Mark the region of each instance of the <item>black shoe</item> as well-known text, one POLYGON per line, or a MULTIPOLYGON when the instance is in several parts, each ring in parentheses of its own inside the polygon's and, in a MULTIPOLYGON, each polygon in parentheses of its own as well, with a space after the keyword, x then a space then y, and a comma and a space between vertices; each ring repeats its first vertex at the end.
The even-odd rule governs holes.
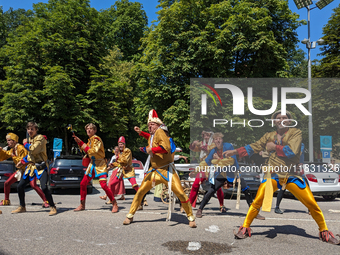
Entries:
POLYGON ((196 213, 196 218, 202 218, 202 210, 200 209, 198 209, 196 213))
POLYGON ((283 214, 283 211, 280 210, 280 208, 275 208, 275 213, 279 214, 283 214))

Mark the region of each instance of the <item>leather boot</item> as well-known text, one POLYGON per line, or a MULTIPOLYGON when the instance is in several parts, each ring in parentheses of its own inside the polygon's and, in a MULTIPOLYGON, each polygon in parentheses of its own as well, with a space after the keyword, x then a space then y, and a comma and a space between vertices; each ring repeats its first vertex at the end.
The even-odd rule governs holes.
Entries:
POLYGON ((196 228, 197 226, 195 222, 196 221, 189 221, 189 227, 192 228, 196 228))
POLYGON ((123 223, 123 225, 127 225, 131 224, 132 221, 133 223, 133 217, 131 218, 126 218, 123 223))
POLYGON ((274 212, 278 214, 283 214, 283 211, 278 207, 276 207, 274 212))
POLYGON ((57 210, 55 206, 50 208, 49 216, 52 216, 57 214, 57 210))
POLYGON ((11 212, 13 214, 26 212, 26 208, 22 206, 19 206, 17 209, 11 212))
POLYGON ((202 210, 200 209, 198 209, 196 213, 196 218, 202 218, 202 210))
POLYGON ((82 211, 85 210, 85 200, 81 200, 80 203, 80 205, 75 209, 73 210, 76 212, 82 211))
POLYGON ((251 230, 250 228, 246 228, 241 226, 236 234, 235 229, 234 232, 235 239, 244 239, 249 236, 250 238, 251 236, 251 230))
MULTIPOLYGON (((327 242, 331 244, 338 245, 340 244, 340 241, 336 238, 334 237, 333 233, 327 230, 320 232, 319 235, 319 239, 325 242, 327 242)), ((338 234, 337 236, 339 236, 338 234)))
POLYGON ((118 205, 116 200, 111 204, 113 205, 112 209, 112 213, 117 213, 119 210, 118 205))
POLYGON ((2 211, 0 209, 0 214, 2 214, 2 211))
POLYGON ((1 206, 11 205, 10 204, 10 200, 1 200, 0 205, 1 206))

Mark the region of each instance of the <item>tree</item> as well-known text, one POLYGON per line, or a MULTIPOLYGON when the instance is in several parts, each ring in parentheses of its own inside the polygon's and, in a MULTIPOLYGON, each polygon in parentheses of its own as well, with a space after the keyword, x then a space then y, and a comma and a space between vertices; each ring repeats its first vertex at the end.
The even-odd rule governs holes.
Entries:
POLYGON ((305 57, 305 53, 303 50, 299 49, 294 49, 290 52, 288 60, 287 58, 289 68, 287 71, 290 78, 307 78, 308 74, 308 62, 306 58, 305 57))
POLYGON ((340 38, 340 30, 339 26, 340 22, 340 5, 334 9, 332 14, 328 22, 323 29, 323 35, 322 39, 324 40, 324 45, 321 49, 322 53, 320 55, 324 57, 320 61, 320 65, 315 70, 315 77, 323 77, 327 78, 334 77, 340 77, 340 46, 339 42, 340 38))
POLYGON ((108 55, 108 51, 103 42, 103 27, 100 21, 98 11, 90 7, 89 1, 75 0, 51 0, 47 3, 39 3, 34 5, 33 9, 34 15, 26 20, 12 33, 7 38, 8 43, 1 48, 1 56, 8 56, 8 62, 5 68, 7 78, 1 84, 1 91, 3 96, 1 100, 0 115, 10 130, 15 130, 25 125, 28 120, 34 120, 39 123, 41 128, 50 132, 50 135, 66 137, 66 126, 70 123, 83 132, 83 125, 93 119, 91 108, 91 99, 87 93, 92 79, 91 70, 98 69, 103 57, 108 55))
MULTIPOLYGON (((340 46, 339 42, 340 38, 340 30, 339 26, 340 22, 340 5, 335 8, 328 22, 323 29, 323 33, 324 45, 321 49, 322 53, 320 55, 323 57, 313 67, 312 71, 313 77, 320 78, 323 79, 313 79, 312 82, 313 87, 312 91, 313 103, 313 124, 314 147, 319 148, 320 135, 328 135, 332 136, 333 149, 336 149, 336 146, 340 141, 339 121, 337 115, 340 110, 340 104, 338 103, 340 92, 339 80, 333 78, 339 78, 340 66, 340 46)), ((337 153, 333 153, 335 157, 339 157, 339 148, 337 148, 337 153)))
MULTIPOLYGON (((16 28, 24 22, 30 17, 32 16, 33 12, 29 10, 25 11, 24 9, 20 9, 14 10, 11 7, 8 11, 4 12, 2 6, 0 6, 0 48, 2 48, 5 44, 6 46, 6 40, 9 34, 9 33, 14 32, 16 28)), ((0 80, 4 80, 5 78, 5 72, 3 69, 4 65, 6 67, 7 57, 2 55, 1 57, 0 55, 0 80)))
POLYGON ((142 51, 140 48, 141 44, 140 40, 143 36, 147 29, 148 19, 144 10, 142 10, 142 5, 138 2, 130 2, 127 0, 117 0, 114 5, 107 9, 101 11, 100 16, 103 22, 105 30, 104 33, 104 39, 105 43, 109 48, 113 48, 115 45, 119 48, 123 55, 123 60, 131 60, 140 58, 142 51))
POLYGON ((123 59, 123 55, 117 47, 114 50, 110 51, 108 56, 104 57, 104 63, 99 66, 100 70, 92 76, 93 79, 87 92, 92 99, 90 103, 93 106, 90 111, 97 112, 94 121, 98 123, 101 127, 101 131, 107 133, 108 136, 117 138, 122 135, 127 135, 130 124, 130 113, 133 103, 133 99, 130 95, 133 89, 130 78, 131 69, 133 65, 131 62, 125 61, 123 59))
MULTIPOLYGON (((211 77, 288 77, 286 71, 288 67, 286 59, 289 51, 294 48, 297 41, 296 29, 300 24, 297 20, 298 16, 289 10, 287 2, 278 0, 264 1, 243 0, 239 1, 219 1, 215 0, 194 2, 187 0, 181 1, 159 1, 161 9, 158 13, 158 23, 146 37, 142 39, 144 54, 136 67, 135 71, 139 86, 137 89, 141 96, 136 102, 136 110, 140 123, 144 123, 148 110, 155 108, 164 120, 168 124, 176 143, 185 148, 189 146, 189 104, 190 78, 211 77)), ((258 92, 269 88, 258 87, 258 92)))

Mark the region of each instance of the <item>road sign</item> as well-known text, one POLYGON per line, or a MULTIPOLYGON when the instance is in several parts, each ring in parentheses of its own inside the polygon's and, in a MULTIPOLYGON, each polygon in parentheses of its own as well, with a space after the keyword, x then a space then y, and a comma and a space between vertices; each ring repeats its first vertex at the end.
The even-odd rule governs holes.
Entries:
POLYGON ((62 151, 62 146, 63 140, 59 138, 54 138, 53 145, 53 151, 62 151))
POLYGON ((54 151, 54 158, 58 157, 58 155, 59 157, 61 152, 59 151, 54 151))
POLYGON ((332 150, 332 136, 320 136, 320 149, 323 150, 332 150))
POLYGON ((331 150, 321 150, 322 152, 322 158, 327 159, 325 158, 330 158, 331 156, 331 150))

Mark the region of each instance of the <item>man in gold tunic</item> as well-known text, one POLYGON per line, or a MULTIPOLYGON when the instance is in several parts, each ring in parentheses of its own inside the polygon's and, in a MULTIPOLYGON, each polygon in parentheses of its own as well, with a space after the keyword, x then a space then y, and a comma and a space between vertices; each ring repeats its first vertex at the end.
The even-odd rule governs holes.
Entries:
POLYGON ((91 159, 84 176, 80 184, 80 192, 81 198, 80 204, 74 211, 76 212, 85 210, 85 203, 87 192, 87 186, 91 180, 95 177, 99 177, 99 182, 102 188, 112 202, 113 207, 112 209, 112 213, 118 212, 118 208, 117 203, 111 191, 107 185, 107 178, 108 174, 107 167, 105 159, 105 152, 103 143, 100 137, 96 135, 97 127, 93 123, 89 123, 84 127, 89 137, 87 145, 80 139, 77 136, 73 135, 74 139, 78 144, 81 149, 88 155, 85 156, 91 159))
POLYGON ((278 189, 285 188, 289 191, 308 208, 313 218, 319 226, 319 237, 322 241, 331 243, 336 245, 340 243, 328 229, 322 212, 315 200, 313 195, 309 187, 302 178, 296 175, 296 167, 299 163, 301 151, 302 133, 299 129, 286 127, 290 125, 291 114, 287 111, 285 116, 280 111, 276 111, 272 117, 278 131, 267 133, 258 141, 249 145, 237 149, 224 152, 226 156, 240 155, 238 157, 249 156, 255 153, 265 150, 269 153, 269 157, 266 162, 263 170, 266 174, 266 178, 259 188, 255 199, 249 209, 244 222, 237 233, 234 233, 236 238, 242 239, 251 236, 251 231, 250 226, 262 206, 262 210, 270 211, 272 202, 273 193, 278 189), (278 177, 271 179, 271 172, 277 173, 278 177))
MULTIPOLYGON (((10 149, 6 151, 0 147, 0 161, 1 161, 11 158, 16 166, 28 153, 24 146, 18 143, 19 138, 16 134, 12 133, 8 133, 6 136, 7 144, 10 149)), ((17 169, 6 181, 4 185, 5 200, 1 200, 0 205, 10 205, 9 194, 10 196, 10 189, 11 185, 17 181, 20 181, 22 175, 24 171, 27 164, 23 164, 21 168, 17 169)), ((43 192, 36 183, 36 177, 30 181, 30 185, 38 194, 42 198, 43 202, 43 207, 49 207, 48 202, 43 192)))
POLYGON ((148 140, 148 146, 145 151, 151 156, 151 165, 141 185, 134 198, 129 212, 123 223, 125 225, 129 225, 133 220, 134 215, 142 201, 145 194, 155 185, 162 183, 168 185, 169 181, 169 186, 180 200, 189 220, 189 227, 196 228, 195 218, 192 212, 192 208, 188 198, 183 190, 179 177, 176 172, 172 173, 171 164, 173 164, 173 159, 171 153, 171 148, 169 139, 163 130, 159 127, 164 123, 159 119, 154 109, 149 112, 148 126, 149 132, 151 135, 148 140))
POLYGON ((125 139, 122 135, 118 140, 118 145, 120 152, 115 162, 111 164, 113 167, 118 168, 117 174, 116 175, 113 180, 110 184, 110 187, 111 191, 115 190, 115 186, 120 184, 119 183, 122 178, 127 179, 128 179, 132 186, 135 190, 137 192, 139 187, 136 181, 135 175, 135 171, 132 164, 132 153, 130 149, 126 147, 125 143, 125 139))
POLYGON ((19 213, 26 212, 25 201, 25 187, 28 183, 36 178, 40 180, 40 185, 50 206, 50 211, 49 215, 52 216, 57 214, 57 210, 55 205, 51 194, 47 186, 48 178, 48 166, 46 149, 47 139, 42 135, 38 134, 38 125, 34 122, 29 122, 26 127, 27 132, 29 136, 29 141, 26 139, 23 140, 23 144, 26 149, 28 153, 15 167, 20 168, 26 165, 24 174, 17 187, 20 202, 20 206, 15 210, 11 213, 19 213))

